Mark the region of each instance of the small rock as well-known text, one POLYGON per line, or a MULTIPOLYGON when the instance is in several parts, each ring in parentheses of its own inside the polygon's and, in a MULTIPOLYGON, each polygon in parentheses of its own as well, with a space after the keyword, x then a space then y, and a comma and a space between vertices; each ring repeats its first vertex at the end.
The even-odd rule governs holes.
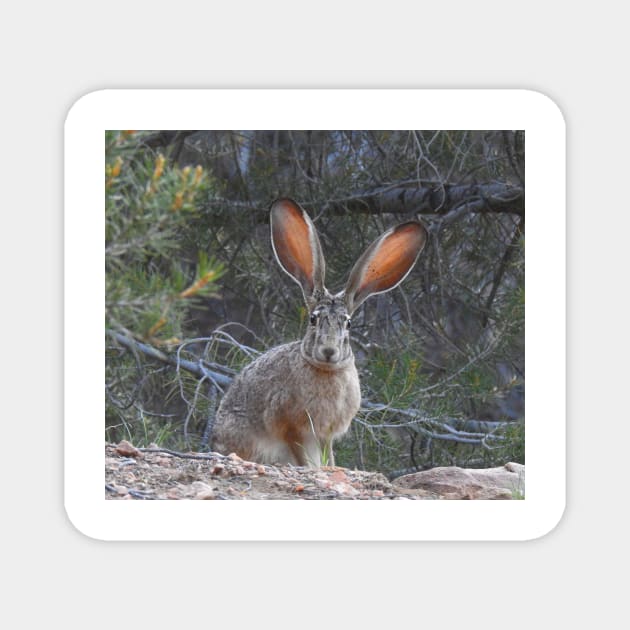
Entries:
POLYGON ((126 440, 122 440, 116 447, 116 452, 120 455, 126 457, 142 458, 143 454, 139 450, 126 440))
POLYGON ((338 469, 333 471, 329 476, 330 481, 336 483, 342 482, 344 483, 348 481, 348 478, 344 471, 340 469, 338 469))
POLYGON ((332 485, 329 479, 327 478, 323 478, 318 476, 314 478, 314 480, 315 484, 320 488, 324 489, 328 489, 332 485))
POLYGON ((342 483, 337 483, 332 485, 332 489, 341 495, 354 496, 358 495, 359 491, 355 488, 350 485, 351 484, 340 482, 342 483))
POLYGON ((192 487, 195 491, 194 499, 199 500, 212 500, 216 498, 213 488, 204 482, 197 481, 192 483, 192 487))

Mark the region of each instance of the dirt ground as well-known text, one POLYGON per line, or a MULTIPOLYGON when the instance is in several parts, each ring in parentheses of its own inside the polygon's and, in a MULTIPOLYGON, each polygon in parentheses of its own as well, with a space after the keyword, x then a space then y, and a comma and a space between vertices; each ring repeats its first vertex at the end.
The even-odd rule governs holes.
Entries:
POLYGON ((291 499, 296 500, 321 499, 354 500, 362 499, 399 500, 440 499, 440 495, 421 489, 412 489, 396 486, 379 473, 351 470, 339 467, 326 467, 311 469, 289 466, 276 467, 244 461, 235 455, 225 456, 215 453, 177 453, 159 448, 137 449, 125 441, 117 445, 105 444, 105 498, 118 500, 193 499, 217 500, 228 499, 291 499))

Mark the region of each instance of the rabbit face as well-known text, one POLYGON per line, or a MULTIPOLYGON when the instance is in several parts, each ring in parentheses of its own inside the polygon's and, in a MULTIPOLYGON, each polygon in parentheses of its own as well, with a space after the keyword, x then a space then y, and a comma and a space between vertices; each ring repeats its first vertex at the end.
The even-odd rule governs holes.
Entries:
POLYGON ((318 300, 310 312, 310 321, 301 346, 302 356, 312 365, 318 368, 328 370, 334 370, 346 367, 353 359, 349 336, 350 318, 344 299, 328 295, 318 300))

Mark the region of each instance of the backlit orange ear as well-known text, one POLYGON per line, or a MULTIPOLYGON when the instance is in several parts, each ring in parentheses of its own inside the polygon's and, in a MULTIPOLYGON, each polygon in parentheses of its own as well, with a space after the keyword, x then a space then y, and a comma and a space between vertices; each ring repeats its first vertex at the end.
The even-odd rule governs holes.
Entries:
POLYGON ((396 287, 406 276, 410 272, 425 244, 427 239, 427 232, 423 225, 415 220, 390 229, 375 241, 366 251, 356 263, 348 279, 346 291, 346 298, 349 312, 355 310, 365 299, 371 295, 388 291, 396 287))
POLYGON ((277 199, 272 205, 270 218, 272 246, 277 259, 283 269, 295 280, 301 285, 305 299, 310 297, 316 289, 323 289, 324 261, 319 240, 314 225, 304 210, 293 200, 286 198, 277 199))

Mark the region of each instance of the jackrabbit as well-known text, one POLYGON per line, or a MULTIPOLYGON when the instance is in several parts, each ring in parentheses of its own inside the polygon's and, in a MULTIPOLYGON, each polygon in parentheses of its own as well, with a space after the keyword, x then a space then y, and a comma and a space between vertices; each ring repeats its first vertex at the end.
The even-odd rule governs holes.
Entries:
POLYGON ((334 465, 332 441, 346 432, 360 405, 360 385, 349 337, 351 315, 368 296, 391 290, 403 280, 413 267, 427 240, 427 232, 420 222, 412 221, 390 228, 369 246, 353 267, 343 291, 333 295, 324 287, 325 263, 319 239, 311 219, 297 203, 287 198, 280 198, 272 204, 270 212, 271 240, 274 254, 282 269, 300 285, 308 309, 310 322, 303 339, 273 348, 248 365, 234 380, 222 401, 216 415, 213 436, 213 450, 227 454, 233 452, 245 459, 263 463, 289 463, 301 466, 316 467, 324 463, 334 465))

